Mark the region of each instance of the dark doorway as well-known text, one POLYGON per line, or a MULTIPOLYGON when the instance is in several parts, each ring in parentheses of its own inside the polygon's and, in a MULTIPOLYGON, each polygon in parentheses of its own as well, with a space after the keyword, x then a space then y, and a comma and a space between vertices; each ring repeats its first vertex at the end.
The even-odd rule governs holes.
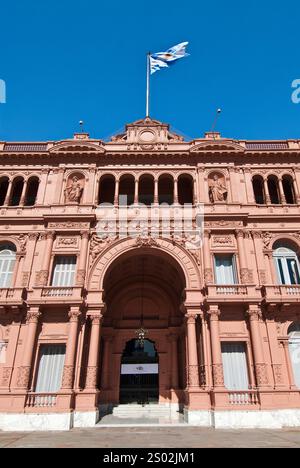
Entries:
POLYGON ((124 404, 132 403, 145 404, 158 402, 159 396, 159 363, 158 354, 155 348, 154 343, 149 340, 140 341, 136 339, 132 339, 126 343, 126 346, 122 356, 120 373, 120 403, 124 404))

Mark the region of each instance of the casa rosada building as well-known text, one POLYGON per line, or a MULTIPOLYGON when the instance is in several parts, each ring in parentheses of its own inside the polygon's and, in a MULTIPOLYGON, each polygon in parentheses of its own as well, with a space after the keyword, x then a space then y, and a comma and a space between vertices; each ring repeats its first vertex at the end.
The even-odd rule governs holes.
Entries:
POLYGON ((126 412, 140 404, 157 414, 160 410, 172 420, 181 412, 186 423, 217 427, 269 427, 300 426, 300 140, 266 141, 249 141, 226 138, 215 132, 189 142, 172 132, 167 124, 148 118, 126 125, 125 132, 105 142, 79 132, 71 139, 47 142, 0 142, 0 427, 5 430, 28 429, 65 429, 78 426, 92 426, 106 413, 126 412), (191 215, 189 229, 201 229, 201 242, 195 242, 197 235, 182 233, 177 228, 176 217, 184 205, 191 215), (161 218, 163 209, 169 212, 169 229, 161 218), (150 207, 159 215, 154 219, 146 219, 150 207), (134 233, 127 231, 128 224, 134 227, 134 233), (117 215, 126 211, 127 219, 117 215))

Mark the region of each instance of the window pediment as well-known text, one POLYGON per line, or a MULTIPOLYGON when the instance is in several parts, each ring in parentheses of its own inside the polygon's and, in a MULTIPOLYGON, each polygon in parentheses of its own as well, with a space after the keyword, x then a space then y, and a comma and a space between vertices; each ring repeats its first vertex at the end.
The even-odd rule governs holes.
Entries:
POLYGON ((73 140, 69 140, 69 141, 60 142, 54 145, 49 151, 51 153, 69 153, 86 152, 90 152, 105 153, 105 152, 104 148, 97 143, 92 142, 88 141, 73 140))
POLYGON ((192 153, 196 153, 204 151, 207 152, 207 151, 220 152, 231 152, 240 153, 245 152, 245 148, 239 144, 235 142, 231 141, 223 140, 214 141, 210 140, 211 141, 202 141, 204 142, 194 144, 190 149, 191 154, 192 153))

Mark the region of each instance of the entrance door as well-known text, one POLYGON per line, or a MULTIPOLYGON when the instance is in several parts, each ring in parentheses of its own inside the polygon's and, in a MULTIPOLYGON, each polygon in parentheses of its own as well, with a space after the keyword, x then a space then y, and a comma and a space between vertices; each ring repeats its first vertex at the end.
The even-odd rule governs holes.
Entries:
POLYGON ((122 356, 120 382, 120 403, 132 403, 145 404, 153 402, 158 402, 159 394, 159 370, 158 355, 153 343, 149 340, 145 340, 143 344, 136 339, 132 339, 126 343, 126 346, 122 356))

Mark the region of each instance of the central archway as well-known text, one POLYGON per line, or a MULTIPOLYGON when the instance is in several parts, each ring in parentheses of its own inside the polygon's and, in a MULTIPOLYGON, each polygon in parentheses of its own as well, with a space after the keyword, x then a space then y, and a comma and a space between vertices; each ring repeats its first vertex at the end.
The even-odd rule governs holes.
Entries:
POLYGON ((181 306, 186 288, 185 273, 175 259, 163 251, 146 246, 130 250, 118 256, 106 270, 103 283, 103 298, 106 305, 102 326, 101 367, 100 402, 116 404, 128 402, 142 403, 153 402, 169 402, 173 398, 170 394, 175 393, 178 403, 183 400, 186 383, 186 336, 184 324, 184 317, 181 306), (131 364, 145 366, 149 369, 140 369, 129 377, 124 366, 131 364), (147 348, 138 350, 138 331, 142 328, 146 330, 144 341, 147 348), (157 364, 157 372, 154 371, 157 364))

